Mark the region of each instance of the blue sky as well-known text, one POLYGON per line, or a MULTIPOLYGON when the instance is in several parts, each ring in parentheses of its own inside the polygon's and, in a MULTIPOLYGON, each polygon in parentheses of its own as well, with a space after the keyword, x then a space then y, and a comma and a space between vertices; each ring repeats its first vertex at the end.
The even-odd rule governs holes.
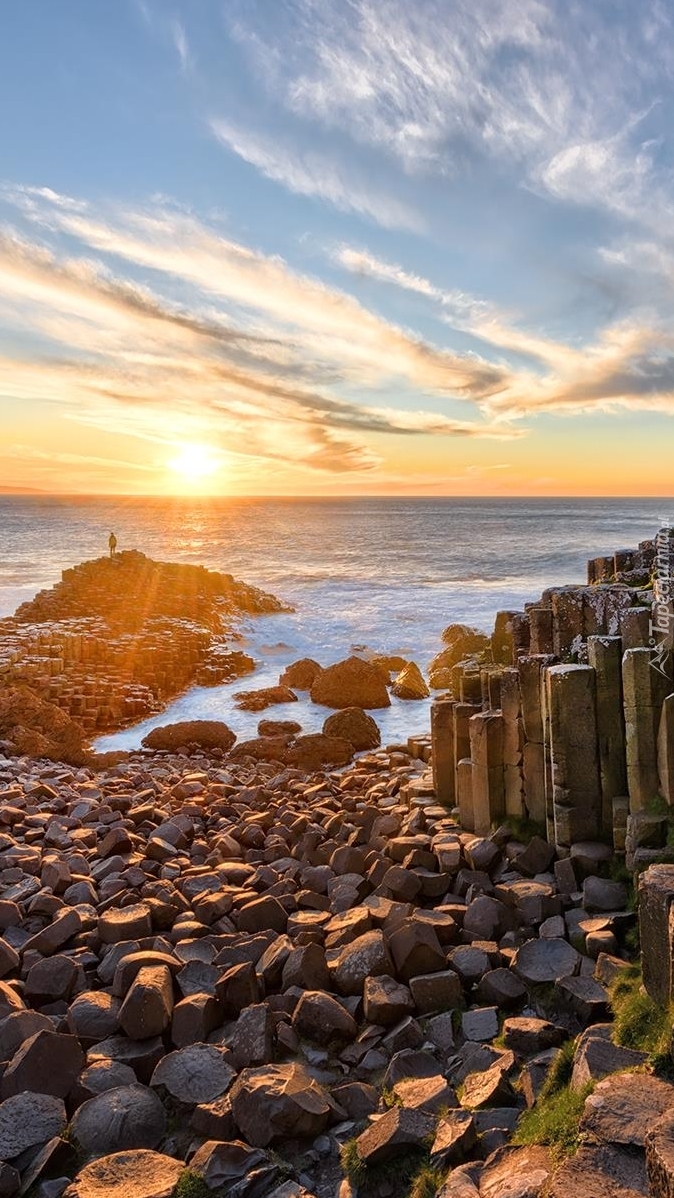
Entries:
POLYGON ((674 191, 674 12, 661 1, 560 3, 549 0, 144 0, 25 0, 4 10, 0 73, 0 485, 52 490, 157 492, 197 489, 226 493, 666 494, 672 491, 674 191))

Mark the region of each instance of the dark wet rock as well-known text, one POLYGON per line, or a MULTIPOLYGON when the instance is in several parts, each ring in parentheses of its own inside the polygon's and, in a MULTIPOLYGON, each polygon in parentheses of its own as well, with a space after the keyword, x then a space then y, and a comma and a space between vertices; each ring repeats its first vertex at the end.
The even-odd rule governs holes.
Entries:
POLYGON ((223 721, 207 720, 193 720, 180 722, 155 728, 144 737, 142 743, 148 749, 174 752, 183 747, 195 744, 204 749, 216 749, 227 754, 236 741, 236 736, 223 721))

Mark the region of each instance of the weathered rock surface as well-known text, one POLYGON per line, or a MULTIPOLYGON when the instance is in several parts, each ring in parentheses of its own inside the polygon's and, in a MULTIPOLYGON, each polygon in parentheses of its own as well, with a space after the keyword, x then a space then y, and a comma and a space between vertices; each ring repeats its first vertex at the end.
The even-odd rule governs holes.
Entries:
POLYGON ((77 1174, 72 1183, 65 1191, 64 1198, 171 1198, 184 1167, 183 1163, 169 1156, 148 1150, 130 1150, 108 1155, 87 1165, 77 1174))
POLYGON ((284 1137, 318 1135, 326 1126, 334 1113, 334 1107, 325 1090, 300 1065, 274 1065, 253 1069, 243 1069, 231 1090, 230 1100, 234 1120, 248 1142, 253 1146, 262 1147, 284 1137))
POLYGON ((316 677, 311 687, 310 695, 313 702, 334 708, 360 707, 366 710, 384 708, 390 706, 390 698, 381 670, 371 663, 356 657, 351 657, 324 669, 316 677))
POLYGON ((380 732, 375 720, 359 707, 347 707, 327 717, 323 725, 323 733, 327 736, 340 738, 349 742, 357 752, 378 747, 380 743, 380 732))

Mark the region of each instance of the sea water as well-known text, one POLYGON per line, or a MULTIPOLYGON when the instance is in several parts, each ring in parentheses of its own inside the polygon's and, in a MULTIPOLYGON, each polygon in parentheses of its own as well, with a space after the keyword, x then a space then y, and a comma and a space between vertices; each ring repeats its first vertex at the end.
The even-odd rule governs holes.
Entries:
MULTIPOLYGON (((62 568, 105 554, 110 530, 116 533, 119 551, 135 548, 156 559, 207 565, 268 590, 294 607, 294 613, 241 619, 239 646, 256 659, 255 673, 216 688, 196 687, 175 699, 160 715, 96 742, 98 748, 135 748, 151 726, 184 719, 223 718, 241 740, 255 735, 260 714, 240 712, 234 702, 235 691, 273 685, 287 664, 308 655, 324 666, 355 653, 398 654, 417 663, 424 671, 441 646, 441 630, 457 620, 490 632, 497 610, 520 609, 548 586, 586 581, 586 558, 634 546, 672 518, 673 501, 662 499, 467 499, 445 498, 253 499, 0 496, 0 615, 10 615, 20 603, 59 580, 62 568)), ((374 713, 386 744, 429 730, 428 702, 393 702, 391 708, 374 713)), ((319 730, 328 712, 299 692, 301 702, 268 708, 263 716, 297 720, 307 732, 319 730)))

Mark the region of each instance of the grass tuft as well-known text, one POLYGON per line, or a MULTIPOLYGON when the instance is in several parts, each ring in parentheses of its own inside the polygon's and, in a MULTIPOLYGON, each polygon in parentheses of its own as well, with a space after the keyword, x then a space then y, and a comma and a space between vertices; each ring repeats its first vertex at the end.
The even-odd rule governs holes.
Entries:
POLYGON ((632 965, 618 974, 609 988, 609 997, 614 1017, 612 1039, 617 1045, 649 1054, 656 1061, 669 1057, 674 1011, 670 1005, 660 1005, 654 1002, 644 989, 640 970, 637 965, 632 965))
POLYGON ((173 1198, 211 1198, 211 1191, 202 1175, 193 1170, 186 1168, 179 1177, 173 1193, 173 1198))
POLYGON ((548 1146, 554 1159, 561 1159, 575 1152, 579 1145, 579 1124, 586 1098, 593 1088, 593 1082, 578 1090, 572 1090, 570 1085, 575 1051, 575 1041, 569 1039, 563 1045, 552 1062, 535 1106, 521 1115, 512 1143, 522 1146, 538 1144, 548 1146))
POLYGON ((342 1169, 349 1180, 356 1186, 362 1183, 365 1179, 367 1175, 367 1168, 360 1155, 357 1144, 357 1137, 353 1137, 342 1145, 340 1151, 340 1161, 342 1169))
POLYGON ((358 1190, 362 1198, 374 1198, 383 1182, 395 1184, 395 1198, 434 1198, 444 1177, 437 1169, 431 1168, 427 1151, 420 1148, 411 1148, 382 1164, 370 1167, 363 1162, 357 1147, 357 1136, 343 1144, 340 1153, 341 1166, 346 1176, 358 1190))
POLYGON ((427 1165, 422 1166, 412 1180, 409 1192, 409 1198, 435 1198, 440 1187, 444 1180, 444 1175, 440 1170, 427 1165))
POLYGON ((586 1086, 573 1091, 568 1084, 548 1095, 540 1095, 534 1107, 524 1112, 520 1118, 512 1143, 522 1146, 538 1144, 548 1146, 554 1159, 561 1159, 574 1153, 580 1145, 579 1126, 586 1098, 594 1086, 590 1081, 586 1086))

